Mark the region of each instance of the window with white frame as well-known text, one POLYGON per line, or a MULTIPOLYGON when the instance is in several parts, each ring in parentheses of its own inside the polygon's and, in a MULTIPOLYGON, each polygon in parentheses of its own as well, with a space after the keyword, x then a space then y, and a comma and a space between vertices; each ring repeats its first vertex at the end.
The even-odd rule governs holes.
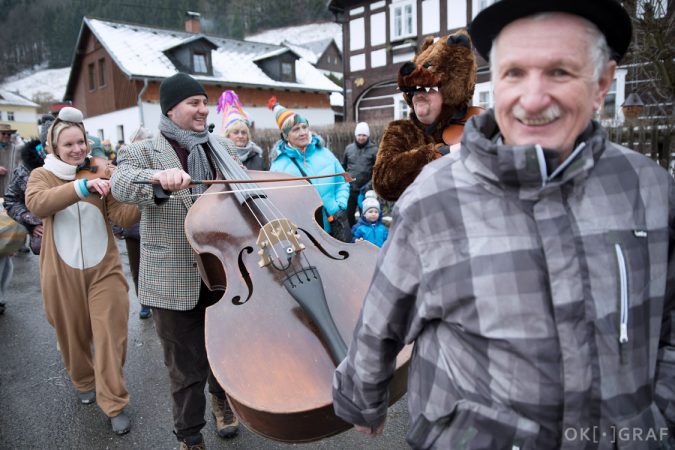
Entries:
POLYGON ((472 0, 472 11, 474 19, 476 15, 481 11, 496 2, 498 0, 472 0))
POLYGON ((208 69, 206 55, 207 54, 196 52, 193 55, 193 73, 208 73, 208 69))
POLYGON ((494 101, 493 99, 492 86, 492 82, 485 82, 481 83, 477 83, 474 90, 474 95, 472 101, 474 105, 487 109, 493 106, 494 101))
POLYGON ((15 120, 14 113, 15 112, 9 111, 7 113, 7 120, 9 121, 13 121, 15 120))
POLYGON ((627 70, 621 68, 616 71, 615 76, 602 105, 599 111, 599 118, 609 120, 617 120, 621 121, 623 118, 621 107, 626 97, 626 88, 625 84, 627 70))
POLYGON ((416 36, 417 32, 417 20, 416 1, 406 0, 401 1, 396 1, 390 5, 390 21, 391 41, 393 41, 410 37, 416 36))
POLYGON ((393 97, 394 99, 394 120, 407 119, 410 111, 410 109, 408 105, 405 101, 402 94, 398 94, 393 97))
POLYGON ((665 16, 668 8, 668 0, 638 0, 637 5, 636 14, 637 18, 641 19, 644 17, 645 11, 652 10, 654 18, 661 18, 665 16))
POLYGON ((603 105, 601 111, 601 118, 606 119, 613 119, 616 115, 617 110, 616 103, 617 80, 614 79, 605 97, 603 105))

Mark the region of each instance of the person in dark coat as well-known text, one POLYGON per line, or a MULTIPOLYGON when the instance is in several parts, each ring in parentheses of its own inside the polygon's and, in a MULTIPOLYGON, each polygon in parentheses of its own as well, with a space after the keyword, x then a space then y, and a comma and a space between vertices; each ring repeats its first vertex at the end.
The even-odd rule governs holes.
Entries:
POLYGON ((43 229, 41 219, 30 212, 26 206, 25 201, 25 192, 29 177, 32 170, 43 165, 46 154, 40 141, 35 139, 23 145, 20 151, 21 163, 13 171, 11 180, 4 194, 4 206, 9 216, 17 222, 26 227, 30 235, 30 250, 36 255, 40 253, 41 242, 43 229))
POLYGON ((367 122, 359 122, 355 129, 355 141, 347 146, 345 150, 342 162, 342 167, 355 179, 350 184, 350 190, 347 208, 347 213, 350 226, 354 226, 356 222, 355 213, 358 206, 358 199, 360 191, 363 187, 370 183, 372 176, 373 168, 377 154, 377 145, 370 141, 370 131, 367 122))

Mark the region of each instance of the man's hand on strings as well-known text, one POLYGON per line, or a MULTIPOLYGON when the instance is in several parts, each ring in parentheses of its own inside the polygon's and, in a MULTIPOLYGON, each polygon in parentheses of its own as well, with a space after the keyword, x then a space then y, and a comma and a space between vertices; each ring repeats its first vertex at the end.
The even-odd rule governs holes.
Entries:
POLYGON ((158 172, 153 175, 152 180, 158 182, 165 191, 173 192, 188 188, 192 182, 190 175, 185 171, 175 168, 168 169, 158 172))

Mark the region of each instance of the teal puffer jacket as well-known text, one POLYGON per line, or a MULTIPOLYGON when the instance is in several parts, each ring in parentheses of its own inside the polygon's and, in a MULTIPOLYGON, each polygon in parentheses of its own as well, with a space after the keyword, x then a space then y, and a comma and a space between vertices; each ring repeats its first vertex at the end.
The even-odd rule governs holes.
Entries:
MULTIPOLYGON (((275 147, 276 159, 271 163, 270 171, 283 172, 293 174, 297 176, 304 176, 293 161, 294 159, 308 176, 323 175, 334 173, 343 173, 344 169, 338 160, 330 150, 323 146, 319 137, 313 134, 311 141, 307 146, 304 153, 282 140, 275 147)), ((324 207, 323 215, 324 229, 330 233, 330 225, 326 217, 333 215, 340 210, 346 209, 349 193, 349 184, 345 182, 342 177, 336 177, 312 180, 322 200, 324 207)))

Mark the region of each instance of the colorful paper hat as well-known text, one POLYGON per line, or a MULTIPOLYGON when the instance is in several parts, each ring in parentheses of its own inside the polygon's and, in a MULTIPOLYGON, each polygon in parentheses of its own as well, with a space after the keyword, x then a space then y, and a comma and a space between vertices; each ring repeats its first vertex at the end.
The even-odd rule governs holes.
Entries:
POLYGON ((278 126, 281 131, 287 134, 289 130, 284 130, 283 127, 284 122, 290 117, 291 117, 297 114, 295 112, 284 107, 279 104, 276 97, 272 96, 268 101, 268 108, 272 110, 275 114, 275 119, 278 126))
POLYGON ((225 90, 220 97, 217 106, 217 112, 219 113, 223 112, 222 125, 223 130, 227 130, 230 126, 236 122, 242 122, 249 127, 250 123, 248 116, 243 109, 242 105, 236 93, 231 90, 225 90))

